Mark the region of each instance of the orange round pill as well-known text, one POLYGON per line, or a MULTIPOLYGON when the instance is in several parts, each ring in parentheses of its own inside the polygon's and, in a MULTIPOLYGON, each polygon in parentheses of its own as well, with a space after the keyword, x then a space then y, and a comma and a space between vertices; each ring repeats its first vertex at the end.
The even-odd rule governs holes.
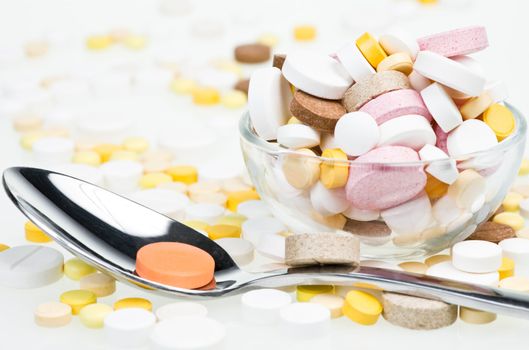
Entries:
POLYGON ((136 264, 136 271, 139 276, 156 282, 181 288, 193 289, 204 287, 213 280, 214 274, 215 262, 211 255, 199 248, 187 244, 175 242, 159 242, 146 245, 137 251, 136 264))

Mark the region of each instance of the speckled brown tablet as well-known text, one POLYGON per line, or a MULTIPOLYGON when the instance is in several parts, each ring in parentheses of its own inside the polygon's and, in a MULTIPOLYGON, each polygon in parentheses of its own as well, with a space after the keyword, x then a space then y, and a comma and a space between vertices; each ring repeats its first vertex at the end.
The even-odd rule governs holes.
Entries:
POLYGON ((389 70, 388 71, 378 72, 358 81, 349 88, 345 93, 343 100, 344 105, 347 111, 350 112, 356 111, 369 101, 385 93, 402 89, 411 89, 408 77, 399 71, 389 70))
POLYGON ((274 54, 273 57, 273 67, 275 67, 279 69, 282 69, 284 62, 286 59, 286 55, 284 54, 274 54))
POLYGON ((245 63, 260 63, 265 62, 270 59, 271 54, 271 50, 269 46, 261 44, 256 43, 254 44, 248 44, 240 45, 235 48, 234 54, 235 58, 238 62, 245 63))
POLYGON ((343 230, 362 237, 380 237, 380 238, 389 236, 391 234, 391 230, 384 222, 380 221, 359 221, 348 219, 346 224, 343 230))
POLYGON ((455 322, 457 318, 458 312, 457 306, 445 303, 440 301, 393 293, 383 293, 382 297, 383 309, 383 317, 389 322, 395 325, 410 329, 421 330, 427 330, 440 328, 448 326, 455 322))
POLYGON ((324 132, 333 133, 338 119, 347 113, 345 109, 339 101, 322 99, 308 94, 300 90, 296 90, 290 105, 290 112, 302 122, 314 128, 324 132))
POLYGON ((338 264, 355 265, 359 265, 359 240, 354 236, 345 232, 341 233, 336 233, 295 234, 287 237, 285 243, 285 263, 290 266, 325 265, 338 264))
POLYGON ((244 79, 240 80, 235 84, 234 89, 245 93, 248 94, 249 84, 249 79, 244 79))
POLYGON ((502 224, 489 221, 483 223, 479 225, 475 231, 466 240, 481 240, 488 241, 494 243, 498 243, 505 239, 512 238, 516 236, 515 231, 509 226, 502 224))

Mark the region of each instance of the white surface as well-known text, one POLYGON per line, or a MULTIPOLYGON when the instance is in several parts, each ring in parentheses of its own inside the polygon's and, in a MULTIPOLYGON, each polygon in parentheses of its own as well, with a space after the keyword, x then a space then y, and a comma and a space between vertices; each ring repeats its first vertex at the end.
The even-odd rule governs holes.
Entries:
MULTIPOLYGON (((1 0, 0 5, 0 84, 32 73, 61 71, 64 67, 81 75, 84 71, 74 67, 84 67, 88 70, 92 61, 105 62, 127 52, 119 47, 103 53, 87 53, 82 49, 84 34, 103 31, 119 26, 128 26, 137 31, 157 33, 168 41, 149 52, 125 53, 132 62, 156 58, 164 52, 181 57, 185 53, 195 53, 194 58, 200 59, 218 49, 219 54, 229 58, 234 44, 252 40, 264 32, 273 32, 282 36, 277 52, 289 47, 314 45, 331 52, 367 29, 386 33, 387 25, 403 27, 415 36, 426 33, 432 33, 463 25, 483 23, 487 25, 491 47, 478 55, 491 78, 503 79, 509 89, 511 102, 526 114, 529 109, 526 86, 527 72, 524 68, 529 52, 529 45, 517 45, 517 54, 512 54, 512 43, 525 43, 529 25, 526 19, 529 2, 517 0, 439 0, 447 6, 429 6, 415 10, 414 0, 361 1, 347 2, 335 0, 321 1, 312 0, 294 1, 270 0, 263 2, 193 0, 189 16, 159 17, 157 13, 158 2, 151 0, 79 0, 74 2, 67 0, 1 0), (37 60, 4 59, 6 52, 13 52, 15 57, 22 57, 19 43, 47 33, 59 47, 44 58, 37 60), (194 39, 192 48, 188 36, 194 23, 216 17, 224 34, 230 24, 229 36, 213 41, 194 39), (290 39, 293 24, 314 23, 318 25, 318 42, 299 45, 290 39), (400 6, 388 9, 387 4, 400 6), (379 20, 372 20, 374 12, 379 20)), ((279 327, 251 327, 240 319, 240 296, 201 301, 209 310, 210 316, 223 322, 227 328, 228 349, 352 349, 425 349, 439 349, 466 350, 470 348, 495 349, 525 349, 529 340, 529 321, 502 316, 490 324, 478 326, 457 321, 451 327, 425 332, 397 328, 381 318, 374 327, 359 326, 346 318, 333 319, 328 337, 316 340, 291 339, 281 335, 279 327)), ((53 285, 31 290, 19 290, 0 287, 0 305, 4 316, 0 318, 0 333, 3 349, 54 350, 83 350, 106 349, 104 332, 83 327, 76 317, 69 326, 53 330, 37 327, 33 321, 33 311, 40 303, 57 299, 61 292, 79 287, 77 282, 64 278, 53 285)), ((173 126, 190 116, 203 120, 204 110, 193 106, 187 98, 176 97, 168 93, 161 93, 155 96, 92 102, 98 107, 102 106, 129 115, 134 121, 135 129, 154 139, 161 124, 173 126)), ((8 108, 15 108, 20 101, 0 99, 0 139, 4 147, 0 157, 0 168, 28 163, 30 155, 16 147, 18 140, 8 120, 1 113, 8 108)), ((0 223, 2 230, 1 241, 12 246, 24 244, 23 226, 25 219, 11 203, 4 192, 0 190, 0 223)), ((139 296, 149 298, 155 308, 184 298, 160 296, 119 283, 116 293, 99 301, 110 304, 123 297, 139 296)), ((206 107, 207 115, 226 115, 233 119, 231 138, 218 148, 224 158, 240 154, 235 124, 241 112, 206 107)), ((90 104, 83 98, 79 104, 80 109, 90 104)))

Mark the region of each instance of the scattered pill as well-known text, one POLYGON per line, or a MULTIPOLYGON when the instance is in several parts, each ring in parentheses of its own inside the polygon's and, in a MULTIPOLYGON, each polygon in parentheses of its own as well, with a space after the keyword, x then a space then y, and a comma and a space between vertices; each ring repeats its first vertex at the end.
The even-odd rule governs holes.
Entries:
POLYGON ((468 240, 466 241, 459 242, 452 246, 452 263, 454 267, 465 272, 476 273, 488 273, 496 271, 499 269, 502 263, 502 248, 496 244, 487 241, 473 240, 468 240))
POLYGON ((234 57, 236 61, 243 63, 249 63, 249 64, 266 62, 270 59, 271 55, 271 51, 270 46, 264 44, 258 43, 252 44, 246 44, 237 46, 234 51, 234 57))
POLYGON ((70 305, 58 302, 47 302, 42 304, 38 305, 34 313, 34 319, 36 324, 42 327, 61 327, 66 325, 70 323, 72 318, 72 309, 70 305))
POLYGON ((104 324, 104 320, 106 316, 113 312, 112 307, 106 304, 95 303, 88 305, 84 306, 79 312, 79 318, 82 324, 89 328, 102 328, 104 324))
POLYGON ((424 263, 429 267, 430 267, 439 263, 441 263, 447 261, 451 261, 451 257, 450 255, 446 255, 443 254, 439 255, 434 255, 430 257, 426 258, 424 263))
POLYGON ((94 293, 98 297, 103 297, 108 296, 114 293, 116 289, 116 280, 112 277, 106 274, 98 272, 96 272, 84 276, 80 278, 80 289, 89 291, 94 293))
POLYGON ((242 224, 242 238, 251 242, 255 247, 259 242, 262 236, 267 235, 277 235, 282 233, 287 230, 286 226, 280 221, 275 218, 271 217, 260 218, 250 219, 246 221, 242 224))
POLYGON ((343 314, 356 323, 363 325, 371 325, 376 323, 383 310, 382 305, 374 296, 368 293, 356 290, 347 292, 343 308, 343 314))
POLYGON ((399 264, 398 266, 402 268, 405 271, 420 274, 426 274, 426 270, 430 267, 425 263, 410 261, 411 262, 404 262, 399 264))
POLYGON ((196 302, 187 302, 176 302, 167 304, 156 309, 155 315, 159 321, 163 321, 168 320, 179 317, 203 317, 207 316, 208 311, 205 306, 196 302))
POLYGON ((330 293, 332 294, 334 291, 334 287, 331 285, 298 285, 296 289, 296 297, 298 302, 307 302, 315 296, 319 294, 330 293))
POLYGON ((380 132, 375 120, 368 114, 364 112, 353 112, 344 115, 340 118, 335 127, 334 134, 336 144, 346 153, 351 156, 358 156, 367 152, 376 146, 380 141, 380 132))
POLYGON ((132 192, 137 188, 143 172, 143 167, 141 163, 133 161, 119 160, 111 161, 104 164, 100 167, 103 173, 105 185, 109 190, 121 193, 127 193, 132 192))
POLYGON ((479 225, 475 231, 466 239, 469 240, 479 240, 488 241, 494 243, 498 243, 504 239, 513 238, 516 236, 515 232, 510 226, 498 223, 491 221, 486 221, 479 225))
POLYGON ((124 298, 116 301, 113 306, 114 310, 117 310, 131 308, 138 308, 143 309, 148 311, 152 311, 152 303, 148 300, 144 298, 136 297, 132 297, 130 298, 124 298))
POLYGON ((215 240, 222 238, 240 238, 241 232, 241 228, 237 226, 233 225, 219 224, 208 226, 205 230, 209 238, 215 240))
POLYGON ((382 48, 378 42, 371 34, 366 32, 356 39, 356 44, 359 49, 363 55, 371 65, 373 68, 377 68, 378 66, 387 56, 386 52, 382 48))
POLYGON ((341 296, 329 293, 320 294, 316 295, 309 300, 309 302, 321 305, 327 308, 330 312, 331 318, 337 318, 343 315, 342 308, 343 310, 344 300, 341 296))
POLYGON ((337 122, 346 112, 346 110, 342 104, 338 101, 323 99, 308 94, 300 90, 296 90, 289 108, 292 115, 295 115, 298 120, 320 131, 324 132, 333 133, 337 122))
POLYGON ((53 240, 51 238, 32 222, 28 220, 24 226, 26 240, 30 242, 37 243, 45 243, 50 242, 53 240))
POLYGON ((521 229, 525 226, 525 222, 524 218, 520 215, 516 213, 510 212, 503 212, 498 214, 493 217, 493 222, 509 226, 510 227, 514 230, 516 231, 521 229))
POLYGON ((108 48, 112 43, 112 39, 110 36, 106 35, 90 35, 86 40, 86 45, 87 49, 92 50, 102 50, 108 48))
POLYGON ((68 305, 71 307, 73 315, 78 315, 82 308, 88 305, 97 303, 97 298, 95 294, 89 291, 83 290, 72 290, 62 293, 60 296, 60 302, 68 305))
POLYGON ((236 263, 240 266, 248 264, 252 262, 254 258, 254 248, 252 243, 244 239, 238 238, 220 238, 215 241, 229 254, 236 263))
POLYGON ((262 325, 273 324, 279 320, 279 313, 282 308, 292 303, 291 297, 288 293, 275 289, 258 289, 244 293, 241 298, 242 310, 243 318, 249 323, 262 325))
POLYGON ((108 314, 104 321, 104 325, 106 338, 109 345, 122 348, 140 347, 147 344, 148 338, 156 322, 156 318, 153 313, 144 309, 136 308, 129 308, 125 309, 120 309, 108 314))
POLYGON ((515 263, 517 274, 529 276, 529 269, 527 269, 529 262, 529 240, 522 238, 511 238, 503 240, 499 244, 503 251, 503 256, 512 259, 515 263))
POLYGON ((294 27, 293 31, 294 37, 295 40, 300 41, 311 41, 315 39, 317 34, 317 30, 314 26, 310 25, 301 25, 294 27))
POLYGON ((522 292, 529 292, 529 278, 521 276, 511 276, 500 280, 499 285, 500 288, 503 288, 517 291, 522 292))
POLYGON ((432 51, 447 57, 450 57, 470 54, 482 50, 488 46, 488 42, 486 30, 483 26, 469 26, 435 34, 419 38, 417 40, 420 50, 432 51))
POLYGON ((209 224, 213 224, 219 220, 225 212, 225 208, 216 204, 200 203, 198 204, 191 204, 185 208, 185 214, 186 220, 197 220, 206 222, 209 224))
POLYGON ((510 135, 514 131, 515 127, 515 121, 513 113, 506 107, 500 104, 495 103, 491 105, 488 109, 484 111, 483 116, 483 121, 492 129, 496 136, 499 142, 501 141, 510 135))
POLYGON ((77 163, 84 164, 92 166, 96 166, 100 165, 101 161, 101 157, 100 156, 97 152, 93 151, 77 151, 73 156, 72 161, 73 163, 77 163))
POLYGON ((467 323, 474 324, 485 324, 493 322, 496 318, 496 314, 488 312, 461 306, 459 309, 459 318, 463 321, 467 323))
POLYGON ((439 277, 462 282, 478 284, 492 286, 497 286, 499 279, 499 274, 497 271, 485 273, 471 273, 462 271, 455 268, 450 261, 444 261, 446 262, 441 262, 434 265, 430 266, 427 272, 427 275, 435 277, 439 277))
POLYGON ((140 180, 139 184, 141 188, 146 189, 151 189, 157 187, 159 184, 167 182, 171 182, 172 180, 171 176, 164 173, 157 172, 153 172, 153 173, 144 174, 140 179, 140 180))
POLYGON ((11 248, 7 245, 0 243, 0 252, 2 252, 9 249, 11 248))
POLYGON ((66 261, 64 265, 64 274, 68 277, 73 280, 78 281, 83 277, 96 272, 95 268, 92 266, 77 258, 73 258, 66 261))
POLYGON ((32 144, 32 149, 35 160, 44 164, 58 164, 70 162, 74 154, 74 149, 75 145, 73 141, 64 137, 41 137, 32 144))
POLYGON ((256 199, 251 199, 253 200, 248 200, 241 203, 237 207, 237 213, 249 219, 256 218, 267 217, 272 216, 271 212, 268 206, 264 201, 256 199))

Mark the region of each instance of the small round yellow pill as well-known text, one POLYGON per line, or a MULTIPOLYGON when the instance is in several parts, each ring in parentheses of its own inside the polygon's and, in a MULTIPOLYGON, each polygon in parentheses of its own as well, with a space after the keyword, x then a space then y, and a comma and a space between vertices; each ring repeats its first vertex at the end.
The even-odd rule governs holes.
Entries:
POLYGON ((448 189, 448 185, 429 174, 427 172, 427 180, 425 188, 425 191, 430 199, 433 200, 437 199, 443 196, 447 193, 448 189))
POLYGON ((290 185, 298 189, 307 189, 317 182, 320 177, 320 161, 312 150, 304 148, 296 150, 296 153, 285 154, 282 159, 281 166, 282 171, 285 178, 290 185))
POLYGON ((139 35, 129 35, 124 38, 122 42, 123 42, 123 45, 129 49, 134 50, 140 50, 146 47, 147 43, 147 39, 145 36, 139 35))
POLYGON ((478 117, 493 103, 492 99, 487 92, 483 92, 481 95, 474 97, 468 99, 460 108, 461 115, 462 115, 464 120, 473 119, 478 117))
POLYGON ((311 300, 315 296, 319 294, 334 294, 334 286, 330 285, 299 285, 296 289, 296 297, 298 302, 307 302, 311 300))
POLYGON ((259 194, 254 190, 250 190, 248 191, 242 191, 232 192, 228 194, 227 207, 230 210, 235 212, 236 211, 239 204, 245 201, 250 200, 255 200, 260 199, 259 194))
POLYGON ((97 166, 101 164, 101 158, 100 154, 94 151, 76 151, 72 159, 72 162, 75 163, 84 164, 93 166, 97 166))
POLYGON ((127 308, 141 308, 150 311, 152 311, 152 303, 148 300, 144 298, 134 297, 132 298, 127 298, 121 299, 115 302, 114 305, 114 310, 117 310, 127 308))
POLYGON ((112 43, 112 38, 108 35, 91 35, 93 36, 89 36, 86 40, 86 47, 90 50, 102 50, 108 48, 112 43))
POLYGON ((227 225, 231 225, 235 226, 242 227, 242 224, 248 219, 243 215, 235 213, 234 213, 225 216, 221 218, 217 221, 217 224, 227 225))
POLYGON ((395 70, 400 72, 406 75, 408 75, 412 72, 413 68, 413 62, 409 54, 402 52, 398 52, 384 58, 377 66, 377 72, 380 72, 390 70, 395 70))
POLYGON ((245 93, 241 91, 237 90, 232 90, 222 94, 220 102, 224 107, 232 109, 237 109, 245 106, 247 101, 247 97, 245 93))
POLYGON ((200 105, 214 105, 220 103, 220 94, 218 90, 214 88, 204 87, 198 87, 192 91, 193 103, 200 105))
POLYGON ((114 152, 122 149, 120 145, 110 144, 104 143, 106 144, 99 144, 93 147, 93 151, 94 151, 99 154, 102 163, 109 161, 113 153, 114 152))
POLYGON ((461 320, 467 323, 474 324, 486 324, 492 322, 496 319, 496 314, 485 311, 465 307, 461 306, 459 310, 459 316, 461 320))
POLYGON ((314 303, 322 305, 329 309, 331 314, 331 318, 337 318, 343 315, 342 309, 343 309, 344 300, 341 296, 327 293, 323 293, 325 294, 320 294, 316 295, 310 299, 309 303, 314 303))
POLYGON ((302 25, 294 27, 293 33, 294 35, 294 39, 298 41, 311 41, 315 39, 317 34, 317 32, 316 27, 315 27, 311 25, 302 25))
POLYGON ((507 211, 514 212, 519 210, 519 206, 520 202, 525 198, 520 194, 515 192, 509 192, 507 194, 502 202, 502 206, 505 211, 507 211))
POLYGON ((71 290, 64 293, 60 295, 60 302, 71 306, 73 315, 77 315, 81 309, 87 305, 96 303, 97 299, 96 295, 92 292, 85 290, 71 290))
POLYGON ((366 59, 371 65, 372 67, 376 69, 382 60, 383 61, 387 56, 387 55, 378 42, 370 33, 366 32, 359 37, 356 41, 356 45, 366 59))
POLYGON ((72 308, 68 305, 63 303, 57 302, 47 302, 42 304, 38 305, 34 313, 34 319, 36 324, 42 327, 48 327, 52 328, 65 326, 71 322, 72 316, 72 308))
POLYGON ((110 295, 114 293, 116 289, 116 282, 114 278, 106 274, 97 272, 84 276, 80 280, 80 289, 85 290, 91 291, 98 297, 104 297, 110 295))
POLYGON ((354 290, 347 293, 343 308, 343 314, 353 321, 363 325, 372 325, 376 323, 382 311, 382 305, 375 297, 368 293, 361 291, 354 290))
POLYGON ((71 279, 77 281, 83 277, 92 274, 96 272, 96 269, 92 266, 77 258, 73 258, 66 261, 64 265, 64 274, 71 279))
POLYGON ((171 176, 172 180, 176 182, 181 182, 189 185, 198 182, 198 171, 196 167, 188 165, 179 165, 177 166, 172 166, 166 169, 165 173, 171 176))
POLYGON ((45 243, 50 242, 53 240, 47 235, 38 227, 32 222, 28 220, 25 224, 24 228, 25 232, 25 237, 27 241, 37 243, 45 243))
POLYGON ((7 245, 0 243, 0 252, 4 251, 8 249, 9 249, 11 248, 7 245))
POLYGON ((222 238, 240 238, 241 234, 241 227, 233 225, 221 224, 214 225, 208 226, 205 230, 207 233, 209 238, 214 240, 222 238))
POLYGON ((219 192, 214 192, 216 193, 200 194, 195 194, 192 198, 193 202, 199 203, 216 204, 222 206, 226 206, 227 199, 227 195, 223 193, 219 192))
POLYGON ((149 142, 146 138, 142 137, 128 137, 123 141, 122 145, 124 150, 138 153, 142 153, 146 151, 149 147, 149 142))
POLYGON ((347 183, 349 172, 349 168, 347 155, 341 149, 325 149, 322 154, 322 158, 333 159, 331 160, 324 160, 320 165, 320 180, 325 187, 330 189, 342 187, 347 183))
POLYGON ((113 308, 107 304, 95 303, 86 306, 81 309, 79 313, 79 318, 82 324, 89 328, 102 328, 104 324, 104 320, 106 316, 113 312, 113 308))
POLYGON ((519 230, 523 228, 525 224, 525 222, 524 218, 520 215, 516 213, 510 212, 503 212, 494 216, 493 221, 494 222, 501 224, 507 225, 514 229, 515 231, 519 230))
POLYGON ((512 259, 505 257, 502 258, 502 263, 499 269, 498 270, 500 280, 504 279, 505 278, 513 276, 514 274, 515 263, 512 259))
POLYGON ((279 37, 276 35, 270 33, 266 33, 262 35, 257 39, 257 43, 258 43, 269 46, 270 47, 276 47, 279 42, 279 37))
POLYGON ((151 172, 153 173, 144 174, 141 178, 139 183, 141 188, 146 189, 150 189, 155 188, 161 184, 161 183, 165 183, 173 181, 172 180, 171 176, 161 172, 151 172))
POLYGON ((522 276, 512 276, 502 279, 499 283, 499 287, 502 288, 513 290, 521 292, 529 292, 529 278, 522 276))
POLYGON ((513 114, 508 108, 501 104, 495 103, 490 106, 483 114, 483 121, 493 130, 496 135, 498 140, 500 141, 504 139, 510 135, 514 131, 515 127, 515 119, 513 114))
POLYGON ((206 222, 198 220, 188 220, 181 223, 196 230, 202 231, 206 232, 206 230, 209 226, 210 225, 206 222))
POLYGON ((136 161, 140 158, 137 152, 130 151, 124 150, 119 150, 112 152, 112 153, 109 160, 125 160, 136 161))
POLYGON ((170 84, 170 90, 178 94, 192 94, 193 92, 197 87, 197 86, 194 80, 182 78, 175 78, 170 84))
POLYGON ((522 176, 527 175, 529 174, 529 159, 525 158, 523 158, 521 162, 520 169, 519 167, 518 175, 522 176))

